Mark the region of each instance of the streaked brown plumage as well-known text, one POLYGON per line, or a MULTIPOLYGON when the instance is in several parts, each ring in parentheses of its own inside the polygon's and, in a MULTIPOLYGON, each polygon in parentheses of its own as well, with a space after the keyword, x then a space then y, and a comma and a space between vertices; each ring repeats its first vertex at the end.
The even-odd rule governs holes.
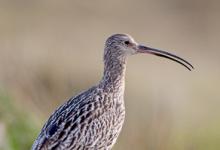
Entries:
POLYGON ((43 127, 38 137, 32 147, 32 150, 79 150, 108 150, 112 148, 116 141, 122 128, 125 117, 124 96, 124 87, 125 77, 126 61, 128 56, 139 53, 149 53, 170 59, 179 63, 186 67, 186 68, 190 70, 194 67, 183 59, 167 52, 147 47, 137 44, 131 36, 124 34, 114 34, 107 39, 104 51, 104 72, 103 77, 99 84, 89 89, 74 97, 73 97, 57 109, 48 120, 43 127))

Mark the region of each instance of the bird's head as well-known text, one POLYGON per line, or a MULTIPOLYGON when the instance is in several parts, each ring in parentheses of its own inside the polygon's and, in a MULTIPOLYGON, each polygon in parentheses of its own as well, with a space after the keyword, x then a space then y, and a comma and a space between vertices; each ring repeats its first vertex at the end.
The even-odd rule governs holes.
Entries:
POLYGON ((105 46, 104 59, 106 60, 113 57, 113 59, 126 59, 127 57, 127 56, 136 54, 140 53, 144 53, 156 55, 157 56, 166 58, 176 62, 182 65, 188 69, 188 70, 192 70, 194 67, 187 61, 180 57, 165 51, 149 47, 139 44, 129 35, 125 34, 115 34, 111 36, 106 40, 105 46))

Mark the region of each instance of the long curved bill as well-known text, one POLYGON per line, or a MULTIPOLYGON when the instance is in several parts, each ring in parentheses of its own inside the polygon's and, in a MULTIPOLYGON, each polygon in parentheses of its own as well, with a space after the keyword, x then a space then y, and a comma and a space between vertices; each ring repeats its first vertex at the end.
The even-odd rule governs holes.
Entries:
POLYGON ((140 53, 146 53, 153 54, 157 56, 167 58, 180 64, 187 68, 187 69, 191 71, 191 70, 195 68, 187 61, 180 57, 165 51, 161 50, 148 47, 142 45, 138 45, 138 50, 136 50, 140 53))

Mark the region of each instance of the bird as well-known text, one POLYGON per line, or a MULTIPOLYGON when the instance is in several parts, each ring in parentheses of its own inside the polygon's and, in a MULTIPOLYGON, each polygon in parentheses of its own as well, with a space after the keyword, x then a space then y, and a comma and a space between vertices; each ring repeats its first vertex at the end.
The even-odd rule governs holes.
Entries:
POLYGON ((189 62, 184 59, 166 51, 161 50, 149 47, 139 44, 128 34, 114 34, 107 38, 104 48, 104 69, 102 78, 96 85, 86 90, 71 98, 55 110, 46 122, 42 128, 32 147, 32 150, 111 150, 117 139, 122 129, 125 118, 124 89, 125 91, 125 75, 127 59, 129 56, 142 53, 151 54, 169 59, 182 65, 191 71, 194 67, 189 62))

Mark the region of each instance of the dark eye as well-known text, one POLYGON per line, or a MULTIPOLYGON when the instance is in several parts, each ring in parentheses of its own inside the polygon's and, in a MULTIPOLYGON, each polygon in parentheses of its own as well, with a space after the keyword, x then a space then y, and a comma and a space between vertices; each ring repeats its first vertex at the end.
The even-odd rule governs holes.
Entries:
POLYGON ((131 43, 128 41, 123 42, 127 45, 129 45, 131 43))

